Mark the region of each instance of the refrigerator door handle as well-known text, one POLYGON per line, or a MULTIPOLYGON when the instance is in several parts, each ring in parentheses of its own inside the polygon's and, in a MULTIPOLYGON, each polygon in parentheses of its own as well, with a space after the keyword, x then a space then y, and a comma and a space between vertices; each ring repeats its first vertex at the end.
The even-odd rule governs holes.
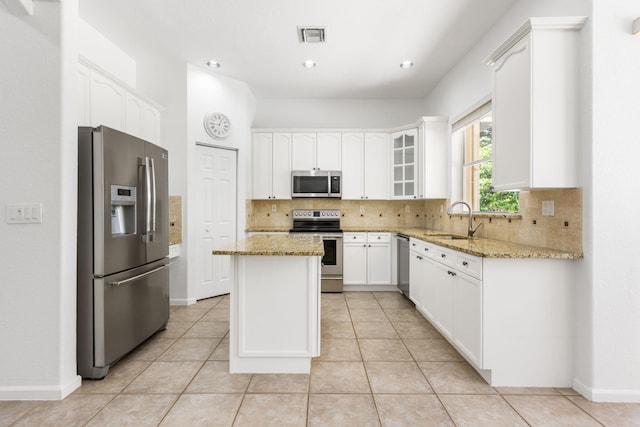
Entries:
POLYGON ((130 282, 138 280, 144 277, 152 274, 167 268, 174 263, 170 263, 165 265, 146 272, 120 281, 108 282, 109 285, 119 286, 130 282))
POLYGON ((151 229, 152 235, 155 234, 156 228, 156 206, 157 202, 156 179, 156 175, 154 159, 153 157, 150 158, 151 172, 152 172, 151 176, 153 189, 152 192, 152 210, 153 212, 151 224, 151 229))
POLYGON ((151 181, 151 174, 150 170, 151 166, 149 157, 145 157, 145 179, 146 183, 145 194, 146 207, 145 224, 145 236, 149 236, 151 229, 151 208, 152 204, 151 181))

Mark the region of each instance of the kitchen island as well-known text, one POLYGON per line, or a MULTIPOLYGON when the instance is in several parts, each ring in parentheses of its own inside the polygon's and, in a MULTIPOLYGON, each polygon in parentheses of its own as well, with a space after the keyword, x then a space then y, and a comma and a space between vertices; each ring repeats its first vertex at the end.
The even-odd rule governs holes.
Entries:
POLYGON ((324 250, 322 239, 317 236, 302 234, 281 235, 267 234, 252 236, 223 248, 212 251, 213 255, 232 255, 236 279, 230 294, 230 350, 229 359, 230 373, 310 373, 311 358, 320 355, 320 265, 324 250))

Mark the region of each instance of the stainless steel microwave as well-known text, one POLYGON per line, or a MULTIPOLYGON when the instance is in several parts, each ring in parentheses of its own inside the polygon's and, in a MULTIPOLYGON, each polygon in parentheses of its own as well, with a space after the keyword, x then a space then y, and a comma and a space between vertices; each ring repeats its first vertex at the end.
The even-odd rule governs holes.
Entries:
POLYGON ((292 171, 292 198, 312 197, 321 198, 341 198, 341 171, 327 171, 314 170, 310 171, 292 171))

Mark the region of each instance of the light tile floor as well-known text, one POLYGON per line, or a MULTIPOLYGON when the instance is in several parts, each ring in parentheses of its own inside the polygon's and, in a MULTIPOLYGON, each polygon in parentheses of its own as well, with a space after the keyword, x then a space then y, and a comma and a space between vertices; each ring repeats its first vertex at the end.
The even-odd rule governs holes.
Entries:
POLYGON ((606 404, 589 402, 570 389, 539 388, 535 389, 490 387, 415 309, 401 294, 391 292, 322 294, 322 355, 313 361, 311 375, 256 375, 228 373, 228 335, 229 297, 225 296, 201 301, 191 307, 173 307, 168 328, 157 334, 113 367, 108 376, 102 381, 84 380, 80 389, 60 402, 0 402, 0 426, 272 426, 492 426, 640 426, 640 404, 606 404))

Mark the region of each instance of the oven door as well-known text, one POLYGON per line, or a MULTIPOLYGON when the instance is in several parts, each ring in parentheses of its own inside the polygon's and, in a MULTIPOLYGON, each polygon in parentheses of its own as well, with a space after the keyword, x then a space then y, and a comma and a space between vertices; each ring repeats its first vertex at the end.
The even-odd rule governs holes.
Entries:
POLYGON ((321 278, 342 278, 343 272, 343 236, 339 236, 323 235, 324 251, 324 255, 322 259, 321 274, 321 278))

